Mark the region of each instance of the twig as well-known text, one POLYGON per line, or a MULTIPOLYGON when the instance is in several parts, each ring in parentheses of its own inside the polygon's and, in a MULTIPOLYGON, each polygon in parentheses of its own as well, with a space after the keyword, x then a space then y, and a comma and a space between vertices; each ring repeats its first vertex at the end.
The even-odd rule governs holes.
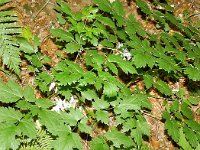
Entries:
POLYGON ((36 18, 40 13, 47 5, 50 1, 51 0, 47 0, 46 2, 42 7, 33 18, 34 21, 36 18))

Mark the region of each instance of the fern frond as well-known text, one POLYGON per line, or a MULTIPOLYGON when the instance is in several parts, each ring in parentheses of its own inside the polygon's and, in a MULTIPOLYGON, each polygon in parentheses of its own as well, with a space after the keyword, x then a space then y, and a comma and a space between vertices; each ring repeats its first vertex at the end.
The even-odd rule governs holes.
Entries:
MULTIPOLYGON (((16 22, 18 19, 14 11, 10 11, 4 10, 2 11, 0 11, 0 48, 0 56, 4 65, 7 65, 8 68, 18 74, 19 74, 20 57, 19 59, 20 52, 19 45, 16 39, 16 34, 17 36, 20 32, 21 34, 20 28, 16 23, 16 22)), ((5 1, 0 4, 4 4, 9 1, 5 0, 7 1, 5 1)))
POLYGON ((41 129, 39 131, 38 129, 37 138, 35 140, 31 141, 29 139, 25 139, 21 140, 22 146, 21 144, 20 150, 51 150, 52 148, 52 142, 54 141, 52 137, 45 131, 47 130, 41 129))

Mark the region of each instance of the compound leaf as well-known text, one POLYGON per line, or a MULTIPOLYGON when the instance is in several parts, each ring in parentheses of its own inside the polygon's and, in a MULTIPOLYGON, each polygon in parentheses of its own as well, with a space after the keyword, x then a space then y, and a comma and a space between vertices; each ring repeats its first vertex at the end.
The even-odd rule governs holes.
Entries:
POLYGON ((120 148, 120 147, 122 144, 124 148, 127 148, 134 145, 134 143, 131 138, 120 132, 116 129, 112 129, 112 130, 106 133, 105 137, 110 141, 112 141, 114 146, 118 148, 120 148))

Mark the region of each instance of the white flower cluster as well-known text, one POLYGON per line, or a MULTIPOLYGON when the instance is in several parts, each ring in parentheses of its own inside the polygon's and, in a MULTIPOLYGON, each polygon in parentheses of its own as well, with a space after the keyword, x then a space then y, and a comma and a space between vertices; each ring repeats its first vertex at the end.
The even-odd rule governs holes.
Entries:
POLYGON ((73 97, 75 96, 71 96, 68 102, 64 99, 64 100, 57 98, 55 102, 56 105, 52 108, 52 111, 54 111, 58 112, 66 110, 68 108, 75 108, 78 101, 78 100, 73 97))
POLYGON ((128 50, 127 48, 123 48, 122 47, 124 46, 124 43, 122 43, 118 42, 117 47, 118 49, 122 48, 122 49, 124 51, 121 53, 121 57, 122 56, 124 60, 129 60, 127 61, 131 60, 132 56, 128 50))

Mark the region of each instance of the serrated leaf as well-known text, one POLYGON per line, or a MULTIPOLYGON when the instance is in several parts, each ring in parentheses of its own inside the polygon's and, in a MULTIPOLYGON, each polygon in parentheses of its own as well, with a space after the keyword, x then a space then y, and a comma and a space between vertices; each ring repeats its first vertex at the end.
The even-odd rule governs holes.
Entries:
POLYGON ((0 134, 0 149, 3 150, 10 149, 10 148, 14 150, 16 150, 18 147, 20 143, 19 140, 15 139, 15 137, 18 133, 17 132, 17 127, 15 126, 10 126, 12 127, 8 127, 1 129, 0 134))
POLYGON ((114 30, 116 30, 116 27, 113 21, 114 20, 112 20, 108 17, 99 16, 95 18, 97 19, 97 20, 101 22, 101 23, 110 27, 114 30))
POLYGON ((88 125, 87 124, 88 119, 86 118, 84 119, 82 119, 78 125, 79 130, 82 132, 84 132, 90 135, 92 135, 92 128, 88 125))
POLYGON ((101 121, 103 123, 108 124, 109 120, 109 113, 106 111, 101 110, 97 110, 95 114, 95 119, 96 117, 97 121, 101 121))
POLYGON ((183 132, 183 128, 181 128, 177 131, 176 132, 180 135, 180 139, 179 137, 178 141, 175 142, 178 142, 178 146, 179 145, 185 150, 192 150, 191 146, 190 145, 187 140, 186 141, 185 134, 183 132))
POLYGON ((171 119, 167 119, 165 123, 165 129, 167 129, 168 133, 172 138, 175 142, 178 142, 180 137, 178 125, 176 121, 177 120, 171 119))
POLYGON ((200 101, 200 98, 198 97, 190 97, 192 96, 188 97, 187 101, 188 100, 192 105, 198 105, 200 101))
POLYGON ((133 94, 135 95, 128 96, 123 98, 123 101, 121 102, 120 103, 118 107, 118 108, 126 110, 139 110, 143 107, 146 108, 151 109, 151 105, 149 101, 147 100, 147 96, 143 94, 133 94))
POLYGON ((123 59, 121 56, 117 55, 109 55, 108 57, 108 61, 111 62, 117 63, 120 68, 127 74, 129 73, 133 74, 137 73, 136 69, 133 67, 131 63, 124 60, 123 59))
POLYGON ((16 107, 21 109, 22 110, 28 110, 33 107, 34 107, 32 104, 26 101, 22 100, 21 100, 16 103, 16 107))
POLYGON ((174 104, 171 104, 170 109, 171 111, 175 113, 176 112, 179 110, 179 102, 180 101, 176 100, 172 103, 174 104))
POLYGON ((157 81, 159 82, 154 83, 154 87, 158 89, 162 94, 168 95, 168 96, 172 94, 172 91, 167 84, 167 83, 161 80, 157 81))
POLYGON ((80 85, 94 84, 96 80, 96 74, 92 72, 88 72, 90 71, 86 72, 83 74, 83 79, 82 77, 79 81, 80 85))
POLYGON ((193 115, 192 111, 188 108, 189 106, 184 102, 183 101, 181 108, 181 113, 186 117, 189 119, 193 119, 193 115))
POLYGON ((81 47, 80 45, 74 42, 71 42, 65 45, 65 50, 66 52, 71 53, 79 52, 81 47))
POLYGON ((104 82, 104 86, 103 93, 109 97, 112 97, 117 96, 117 92, 119 91, 119 88, 114 84, 110 82, 104 82))
POLYGON ((109 147, 106 142, 102 137, 98 137, 94 138, 91 142, 90 140, 90 146, 91 150, 109 150, 109 147))
POLYGON ((24 52, 30 54, 38 52, 36 51, 38 50, 33 48, 33 47, 26 39, 22 38, 18 38, 18 40, 20 44, 20 49, 24 52))
POLYGON ((41 99, 37 99, 35 102, 36 105, 41 108, 48 108, 54 105, 54 103, 48 99, 46 98, 39 98, 41 99))
POLYGON ((195 120, 187 120, 186 123, 191 129, 196 131, 199 132, 200 132, 200 124, 199 123, 194 121, 195 120))
POLYGON ((105 109, 109 107, 110 105, 108 102, 102 99, 96 99, 92 104, 93 106, 96 110, 105 109))
POLYGON ((135 142, 136 142, 138 146, 141 146, 142 142, 142 134, 141 130, 135 129, 134 128, 131 132, 131 136, 133 137, 135 142))
POLYGON ((147 89, 151 88, 152 87, 154 82, 153 81, 153 77, 150 75, 147 74, 143 76, 145 85, 147 89))
POLYGON ((20 112, 15 110, 16 109, 11 108, 7 108, 1 107, 0 110, 0 122, 17 123, 16 122, 20 121, 20 120, 23 116, 20 112))
POLYGON ((122 133, 118 131, 116 130, 118 129, 113 129, 111 130, 105 134, 105 137, 110 141, 112 141, 113 145, 118 148, 120 148, 120 147, 122 144, 124 148, 126 148, 130 147, 134 145, 134 143, 131 138, 122 133))
POLYGON ((71 109, 69 114, 68 112, 64 117, 64 119, 67 121, 65 122, 71 126, 75 126, 79 120, 81 120, 83 116, 82 112, 78 109, 71 109))
POLYGON ((200 71, 200 69, 196 68, 194 68, 190 67, 189 69, 189 67, 185 69, 184 73, 188 75, 189 78, 195 81, 200 81, 200 75, 199 77, 200 71))
POLYGON ((108 62, 106 62, 107 67, 116 75, 118 74, 118 70, 116 66, 112 63, 108 62))
POLYGON ((121 27, 122 27, 124 19, 125 12, 122 4, 119 0, 117 0, 112 3, 112 8, 113 10, 111 12, 117 21, 118 26, 121 27))
POLYGON ((6 83, 4 83, 0 81, 0 101, 6 103, 15 102, 19 100, 21 98, 22 98, 23 95, 21 86, 17 83, 11 80, 10 80, 6 83))
POLYGON ((56 37, 61 38, 59 39, 67 42, 70 42, 74 40, 74 39, 71 33, 65 31, 61 29, 51 29, 50 31, 53 36, 56 37))
POLYGON ((97 6, 98 4, 99 9, 104 11, 110 13, 111 9, 112 9, 110 1, 106 0, 94 0, 94 2, 97 6))
POLYGON ((136 127, 136 120, 135 120, 131 118, 129 119, 127 119, 123 124, 123 132, 126 132, 130 130, 133 131, 132 129, 136 127))
POLYGON ((37 133, 36 126, 32 120, 30 119, 22 119, 18 125, 18 130, 19 128, 20 132, 24 133, 22 134, 25 135, 32 139, 36 138, 37 133))
POLYGON ((65 125, 64 124, 63 117, 62 119, 61 115, 56 112, 51 111, 47 110, 37 110, 37 111, 41 124, 46 126, 47 130, 54 135, 61 135, 65 133, 65 134, 70 132, 70 129, 65 125))
POLYGON ((195 132, 191 129, 185 126, 184 128, 183 126, 183 131, 185 134, 186 139, 189 141, 190 145, 194 148, 196 148, 198 144, 198 139, 195 132))
POLYGON ((150 15, 152 13, 147 4, 147 3, 141 0, 137 0, 136 3, 141 10, 148 15, 150 15))
POLYGON ((99 98, 95 91, 93 90, 89 90, 89 89, 86 91, 81 91, 81 93, 82 97, 88 100, 98 100, 99 98))
POLYGON ((23 95, 26 101, 33 102, 35 102, 36 99, 34 95, 34 91, 30 86, 26 86, 23 92, 23 95))
POLYGON ((68 15, 72 16, 72 11, 69 6, 68 6, 66 2, 63 2, 59 0, 57 1, 59 5, 57 8, 59 10, 63 12, 67 15, 68 15))
POLYGON ((140 132, 141 130, 141 132, 143 135, 150 136, 150 128, 148 124, 147 123, 147 122, 143 116, 139 115, 137 117, 137 122, 136 120, 137 125, 136 126, 138 127, 136 127, 140 132))
POLYGON ((81 150, 83 149, 83 146, 81 142, 82 141, 80 137, 77 133, 71 133, 67 134, 64 134, 58 137, 59 138, 52 143, 54 144, 52 144, 55 149, 56 150, 71 150, 75 148, 81 150))

